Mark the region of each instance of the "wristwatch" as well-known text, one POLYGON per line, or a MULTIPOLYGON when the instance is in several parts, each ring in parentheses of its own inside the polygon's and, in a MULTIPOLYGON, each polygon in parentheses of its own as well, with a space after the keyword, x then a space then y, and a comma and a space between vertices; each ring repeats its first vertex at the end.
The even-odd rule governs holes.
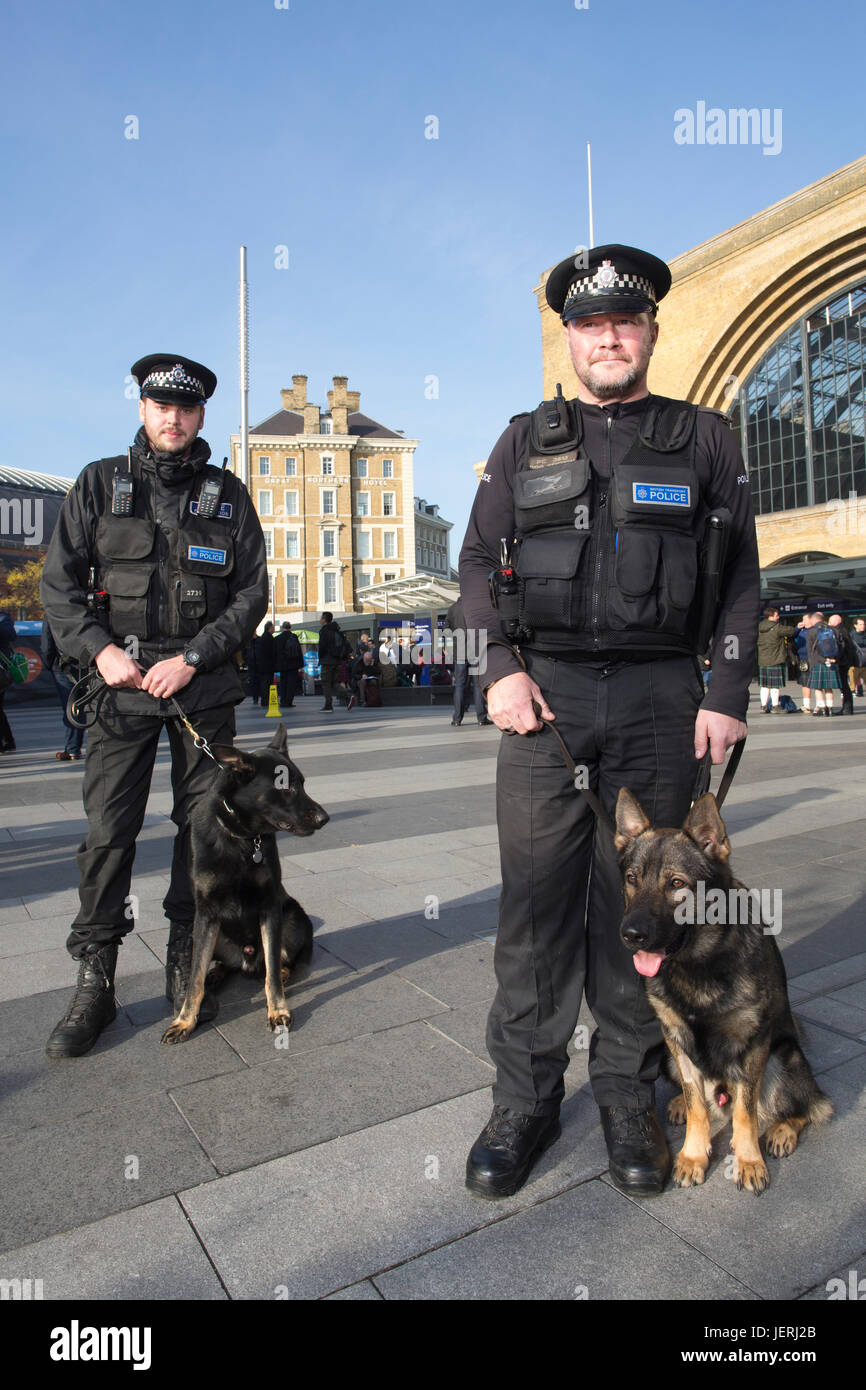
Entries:
POLYGON ((201 654, 193 649, 188 648, 183 651, 183 660, 185 664, 196 670, 200 668, 202 660, 201 654))

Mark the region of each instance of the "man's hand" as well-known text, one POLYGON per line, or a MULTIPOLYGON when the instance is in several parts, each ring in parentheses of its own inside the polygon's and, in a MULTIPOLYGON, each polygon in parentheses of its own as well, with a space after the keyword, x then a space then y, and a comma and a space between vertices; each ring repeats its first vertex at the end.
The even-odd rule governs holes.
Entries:
POLYGON ((101 650, 94 659, 99 673, 110 688, 142 688, 142 673, 139 664, 128 656, 127 652, 114 644, 110 644, 101 650))
POLYGON ((487 692, 488 715, 501 730, 521 734, 538 731, 542 726, 533 707, 533 701, 538 705, 543 720, 553 721, 555 717, 537 684, 526 673, 518 672, 494 682, 487 692))
POLYGON ((701 709, 698 713, 695 728, 695 754, 697 759, 701 759, 705 756, 709 745, 712 764, 720 764, 724 762, 727 749, 746 737, 748 732, 746 724, 729 716, 701 709))
POLYGON ((141 687, 156 698, 168 698, 187 686, 195 675, 195 668, 185 663, 182 655, 160 661, 148 669, 141 683, 141 687))

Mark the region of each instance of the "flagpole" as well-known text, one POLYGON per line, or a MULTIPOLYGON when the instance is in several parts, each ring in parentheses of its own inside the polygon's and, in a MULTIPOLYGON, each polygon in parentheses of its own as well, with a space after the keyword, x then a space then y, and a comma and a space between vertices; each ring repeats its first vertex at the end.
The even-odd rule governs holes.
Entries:
POLYGON ((241 436, 240 445, 241 450, 239 476, 245 486, 249 487, 248 404, 249 376, 248 365, 249 344, 248 337, 248 292, 246 272, 246 246, 241 246, 240 251, 239 322, 240 350, 240 405, 241 415, 240 432, 241 436))

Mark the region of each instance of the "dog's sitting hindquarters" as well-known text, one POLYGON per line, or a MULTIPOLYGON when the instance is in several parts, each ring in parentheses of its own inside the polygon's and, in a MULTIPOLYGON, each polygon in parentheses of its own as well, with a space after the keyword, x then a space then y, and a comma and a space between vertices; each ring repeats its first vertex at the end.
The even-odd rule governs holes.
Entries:
POLYGON ((328 814, 305 793, 303 776, 288 756, 285 727, 281 724, 267 749, 248 754, 235 747, 215 746, 211 750, 219 767, 213 786, 191 815, 191 873, 196 902, 190 982, 181 1011, 162 1037, 164 1044, 185 1041, 195 1029, 211 961, 252 974, 265 970, 268 1025, 271 1029, 292 1026, 284 991, 292 965, 309 959, 312 951, 312 922, 300 906, 283 888, 275 834, 282 829, 306 837, 328 823, 328 814))
POLYGON ((632 795, 622 788, 617 802, 615 846, 619 851, 626 909, 620 931, 621 939, 634 956, 682 1083, 683 1094, 669 1106, 669 1119, 686 1122, 685 1143, 674 1164, 673 1181, 681 1186, 703 1183, 710 1153, 710 1105, 732 1102, 734 1172, 737 1185, 761 1194, 770 1181, 758 1139, 763 1134, 768 1151, 777 1157, 792 1153, 804 1126, 829 1119, 833 1104, 819 1089, 801 1048, 787 993, 785 969, 775 936, 741 910, 694 914, 683 910, 687 899, 726 903, 738 910, 750 894, 733 877, 728 862, 731 848, 714 797, 708 793, 694 804, 681 831, 653 827, 632 795))

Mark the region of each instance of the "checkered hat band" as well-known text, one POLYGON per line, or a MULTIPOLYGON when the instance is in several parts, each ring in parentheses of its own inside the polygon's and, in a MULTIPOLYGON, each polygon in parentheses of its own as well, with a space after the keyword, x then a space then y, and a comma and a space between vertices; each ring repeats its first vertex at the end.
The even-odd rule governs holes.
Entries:
POLYGON ((572 282, 566 294, 566 306, 574 299, 583 296, 613 295, 619 292, 632 294, 638 293, 655 302, 655 287, 647 278, 636 274, 623 273, 617 274, 607 283, 600 283, 597 276, 592 278, 582 277, 572 282))
POLYGON ((168 371, 154 371, 147 377, 142 385, 141 390, 152 389, 169 390, 194 394, 202 397, 206 395, 203 383, 197 379, 190 376, 178 366, 168 371))

